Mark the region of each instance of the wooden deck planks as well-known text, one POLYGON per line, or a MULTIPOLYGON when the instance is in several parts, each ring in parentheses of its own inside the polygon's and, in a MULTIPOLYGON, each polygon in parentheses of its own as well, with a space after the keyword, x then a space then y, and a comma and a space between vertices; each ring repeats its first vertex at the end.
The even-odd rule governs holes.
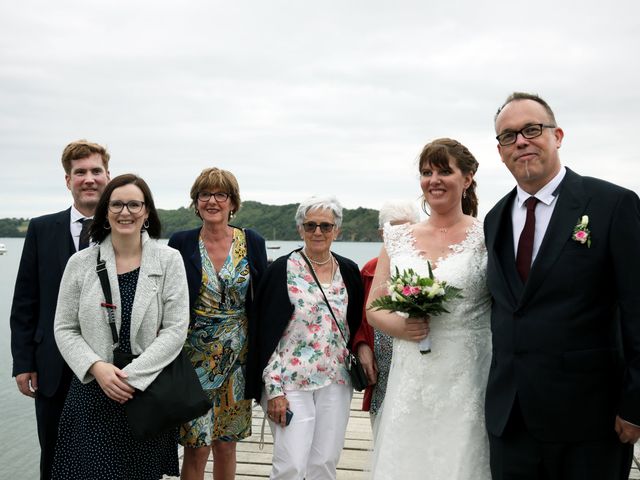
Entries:
MULTIPOLYGON (((362 394, 355 391, 351 406, 350 420, 347 427, 345 444, 338 467, 337 480, 365 480, 369 477, 366 471, 369 464, 372 444, 369 414, 360 410, 362 399, 362 394)), ((255 406, 253 410, 252 435, 237 445, 237 469, 236 480, 256 480, 268 478, 271 468, 271 460, 273 440, 268 425, 265 425, 264 448, 260 449, 259 445, 263 414, 260 406, 255 406)), ((629 479, 640 480, 640 446, 635 447, 635 459, 629 479)), ((214 461, 211 457, 207 465, 205 479, 210 479, 214 461)), ((182 461, 182 447, 180 447, 180 458, 182 461)), ((170 480, 175 477, 165 477, 166 480, 170 480)))

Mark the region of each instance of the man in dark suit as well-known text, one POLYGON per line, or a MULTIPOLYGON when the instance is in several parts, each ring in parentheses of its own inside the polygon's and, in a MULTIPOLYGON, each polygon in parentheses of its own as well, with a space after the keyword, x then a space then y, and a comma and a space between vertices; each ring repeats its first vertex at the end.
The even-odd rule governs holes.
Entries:
POLYGON ((514 92, 497 112, 495 122, 500 157, 517 181, 517 187, 497 203, 484 220, 488 258, 488 283, 493 299, 492 317, 493 355, 486 395, 486 425, 490 435, 492 479, 601 480, 628 478, 633 445, 640 436, 640 282, 635 280, 640 273, 640 201, 634 192, 598 179, 581 176, 561 165, 558 152, 564 135, 547 103, 536 95, 514 92))
POLYGON ((104 147, 84 140, 70 143, 65 149, 62 156, 66 184, 73 197, 73 206, 66 210, 32 219, 28 227, 16 281, 10 320, 13 373, 21 393, 35 399, 38 435, 41 448, 40 471, 41 479, 50 479, 59 419, 71 379, 72 373, 61 357, 54 338, 53 325, 59 287, 64 268, 69 257, 79 249, 88 245, 89 239, 87 234, 90 223, 83 220, 92 218, 99 199, 109 179, 108 164, 110 156, 104 147))

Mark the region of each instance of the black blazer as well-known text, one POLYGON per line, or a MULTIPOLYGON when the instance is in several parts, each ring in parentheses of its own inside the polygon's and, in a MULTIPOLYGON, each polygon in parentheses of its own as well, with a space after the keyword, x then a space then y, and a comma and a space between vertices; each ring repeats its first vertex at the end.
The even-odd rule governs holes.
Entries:
POLYGON ((640 201, 634 192, 598 179, 583 177, 567 169, 551 219, 526 284, 522 283, 516 270, 511 217, 512 204, 516 195, 515 189, 497 203, 485 218, 485 233, 488 256, 488 286, 493 298, 492 316, 493 354, 486 396, 486 425, 491 434, 502 435, 516 395, 526 424, 533 435, 540 440, 565 442, 604 438, 613 434, 616 414, 633 423, 640 424, 640 283, 634 280, 640 271, 640 201), (573 229, 583 215, 588 215, 591 234, 591 247, 573 240, 573 229))
MULTIPOLYGON (((245 304, 248 320, 248 335, 249 353, 253 344, 254 328, 256 322, 254 300, 257 287, 268 264, 264 238, 252 229, 244 229, 247 246, 247 255, 250 271, 250 285, 245 304)), ((198 227, 192 230, 177 232, 171 236, 168 245, 181 253, 185 266, 189 292, 190 308, 190 314, 193 321, 193 312, 192 308, 200 290, 202 282, 202 267, 198 244, 199 234, 202 227, 198 227)), ((245 398, 251 398, 247 392, 245 398)))
MULTIPOLYGON (((256 304, 258 324, 254 326, 254 342, 249 351, 247 371, 247 395, 259 401, 263 386, 262 373, 282 336, 294 312, 294 306, 290 303, 286 278, 287 272, 287 262, 292 252, 277 259, 269 266, 259 286, 256 298, 256 304)), ((349 349, 360 325, 364 298, 364 291, 359 269, 356 263, 351 260, 334 253, 332 253, 338 263, 339 268, 347 290, 348 299, 347 312, 347 321, 349 328, 349 349)))
POLYGON ((68 260, 75 250, 70 231, 70 209, 35 218, 30 221, 24 244, 16 281, 10 318, 11 336, 11 346, 13 361, 13 376, 23 373, 34 371, 38 373, 39 393, 48 396, 54 395, 58 388, 66 365, 56 345, 53 330, 53 326, 58 294, 61 278, 68 260))

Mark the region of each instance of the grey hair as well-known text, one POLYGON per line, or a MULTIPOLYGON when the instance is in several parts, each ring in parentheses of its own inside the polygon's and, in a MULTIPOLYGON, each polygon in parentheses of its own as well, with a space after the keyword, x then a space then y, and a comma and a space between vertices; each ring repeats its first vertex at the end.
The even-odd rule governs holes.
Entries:
POLYGON ((300 228, 308 212, 312 210, 330 210, 333 214, 334 218, 334 222, 337 228, 340 228, 342 223, 342 206, 335 196, 313 196, 301 202, 296 212, 295 216, 296 226, 300 228))
POLYGON ((386 223, 393 222, 399 222, 403 221, 411 223, 416 223, 420 221, 419 212, 415 202, 407 201, 391 201, 383 203, 379 211, 379 228, 383 228, 386 223))

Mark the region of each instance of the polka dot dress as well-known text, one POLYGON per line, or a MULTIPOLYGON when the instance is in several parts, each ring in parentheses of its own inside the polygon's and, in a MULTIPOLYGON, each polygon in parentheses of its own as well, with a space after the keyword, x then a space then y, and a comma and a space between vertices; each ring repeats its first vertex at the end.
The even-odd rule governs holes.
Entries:
MULTIPOLYGON (((52 476, 52 480, 152 480, 161 479, 163 475, 178 476, 177 430, 171 430, 151 439, 141 442, 133 439, 123 406, 107 397, 96 380, 83 385, 74 375, 61 417, 52 476)), ((138 269, 118 276, 122 307, 122 321, 119 335, 121 349, 130 353, 130 320, 139 271, 138 269)))

